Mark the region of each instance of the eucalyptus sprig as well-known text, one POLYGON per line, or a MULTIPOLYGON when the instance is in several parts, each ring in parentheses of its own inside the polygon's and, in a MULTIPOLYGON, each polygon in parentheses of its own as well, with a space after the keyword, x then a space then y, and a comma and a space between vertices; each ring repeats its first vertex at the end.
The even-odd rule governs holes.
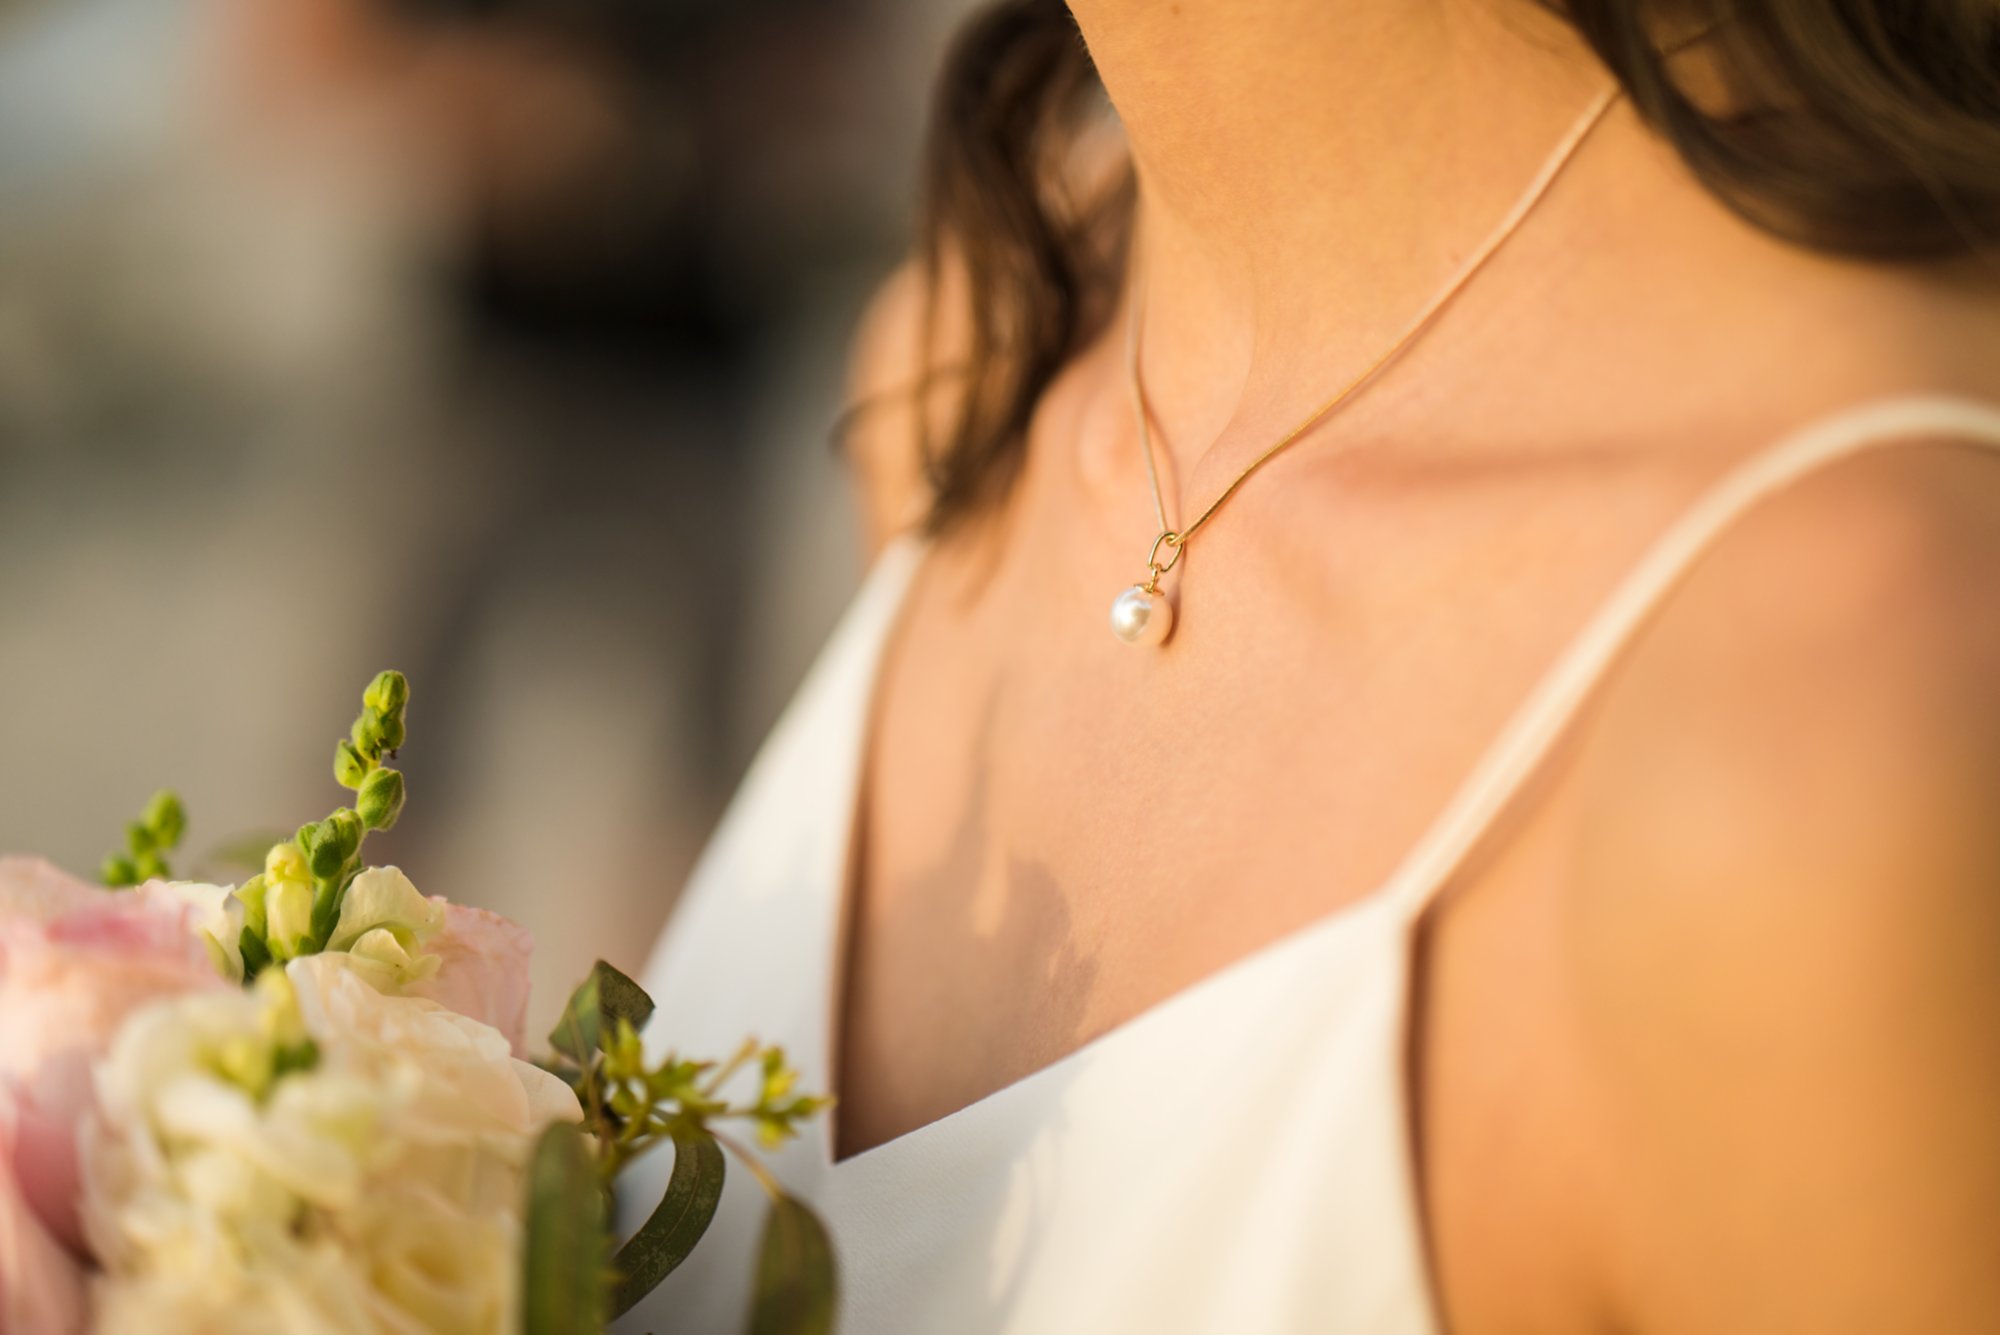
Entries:
POLYGON ((126 825, 126 852, 109 854, 101 865, 100 878, 110 888, 127 888, 154 879, 170 879, 172 874, 166 856, 179 846, 186 829, 187 820, 184 806, 178 795, 167 789, 154 794, 137 820, 126 825))
MULTIPOLYGON (((609 1262, 612 1275, 608 1311, 597 1315, 598 1325, 576 1326, 571 1310, 554 1299, 538 1304, 534 1290, 535 1260, 529 1263, 528 1334, 601 1330, 601 1320, 626 1313, 685 1259, 705 1232, 720 1201, 728 1150, 744 1164, 770 1197, 753 1302, 753 1330, 820 1334, 832 1330, 837 1275, 830 1239, 818 1216, 784 1189, 753 1153, 714 1126, 722 1121, 748 1122, 765 1148, 775 1148, 797 1133, 801 1123, 830 1106, 830 1097, 796 1093, 798 1075, 780 1047, 749 1040, 726 1062, 691 1060, 670 1052, 656 1062, 647 1061, 640 1035, 655 1006, 643 988, 602 960, 573 994, 549 1040, 558 1055, 548 1065, 575 1088, 586 1116, 582 1128, 551 1127, 536 1150, 537 1180, 544 1188, 531 1204, 530 1236, 547 1237, 551 1247, 573 1247, 575 1229, 603 1231, 604 1204, 623 1168, 668 1140, 674 1147, 674 1166, 660 1204, 609 1262), (537 1234, 532 1215, 536 1208, 571 1212, 565 1226, 550 1222, 537 1234), (748 1068, 758 1077, 748 1097, 732 1096, 725 1087, 748 1068), (536 1311, 564 1312, 563 1324, 535 1325, 536 1311), (573 1179, 586 1178, 595 1189, 594 1199, 573 1179), (579 1156, 576 1144, 587 1144, 592 1152, 579 1156)), ((549 1275, 568 1273, 562 1267, 546 1266, 549 1275)))

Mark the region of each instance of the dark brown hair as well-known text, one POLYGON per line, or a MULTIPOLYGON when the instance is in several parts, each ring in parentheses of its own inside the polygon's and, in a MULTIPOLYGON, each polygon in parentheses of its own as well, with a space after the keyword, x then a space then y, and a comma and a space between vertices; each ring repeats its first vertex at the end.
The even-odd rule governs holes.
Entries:
MULTIPOLYGON (((1634 106, 1721 200, 1760 227, 1810 248, 1874 259, 1919 259, 1980 250, 2000 232, 2000 0, 1542 0, 1572 23, 1622 84, 1634 106), (1683 83, 1656 36, 1667 28, 1701 33, 1723 96, 1697 99, 1683 83)), ((940 77, 929 134, 919 238, 933 326, 943 291, 966 326, 958 348, 926 338, 925 388, 948 376, 961 386, 941 424, 925 412, 924 460, 933 494, 928 527, 940 531, 1003 495, 1017 471, 1030 416, 1056 372, 1108 319, 1131 197, 1129 179, 1083 208, 1063 193, 1060 163, 1102 92, 1063 0, 996 0, 973 16, 959 34, 940 77)))

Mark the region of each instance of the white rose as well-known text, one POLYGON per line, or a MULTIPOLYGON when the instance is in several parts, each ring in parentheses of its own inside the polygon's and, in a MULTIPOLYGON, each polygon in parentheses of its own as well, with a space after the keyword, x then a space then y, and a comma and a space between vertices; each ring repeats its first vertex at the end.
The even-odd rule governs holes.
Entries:
POLYGON ((86 1136, 86 1224, 104 1270, 96 1292, 102 1329, 177 1332, 417 1330, 505 1333, 515 1326, 524 1162, 535 1137, 550 1120, 580 1120, 581 1110, 564 1082, 512 1057, 504 1035, 428 1000, 379 993, 336 956, 311 956, 260 976, 255 993, 208 993, 163 1003, 129 1022, 99 1073, 101 1115, 86 1136))
POLYGON ((95 1329, 106 1335, 369 1335, 412 1329, 408 1318, 399 1318, 371 1289, 366 1271, 334 1245, 288 1245, 262 1268, 226 1267, 204 1272, 188 1268, 150 1272, 139 1276, 106 1275, 94 1289, 95 1329))
POLYGON ((254 993, 208 992, 149 1008, 126 1023, 98 1071, 99 1117, 85 1144, 86 1222, 96 1254, 109 1268, 144 1257, 151 1266, 203 1268, 256 1252, 269 1234, 284 1232, 302 1208, 338 1209, 354 1202, 371 1164, 385 1156, 376 1135, 405 1092, 390 1084, 367 1081, 337 1066, 282 1080, 275 1074, 281 1050, 297 1048, 305 1039, 283 975, 275 974, 254 993))
POLYGON ((528 1135, 553 1120, 581 1121, 581 1110, 568 1084, 528 1062, 513 1059, 507 1039, 492 1027, 424 998, 382 994, 357 975, 338 956, 320 955, 297 959, 286 966, 309 1030, 325 1044, 335 1035, 344 1061, 384 1077, 420 1062, 424 1079, 412 1089, 414 1102, 403 1111, 399 1131, 415 1143, 450 1143, 485 1137, 508 1154, 525 1150, 528 1135))
POLYGON ((341 1220, 350 1243, 364 1255, 374 1287, 386 1304, 425 1330, 440 1332, 487 1332, 513 1329, 518 1301, 522 1227, 517 1209, 477 1208, 430 1184, 401 1180, 371 1193, 364 1206, 341 1220))

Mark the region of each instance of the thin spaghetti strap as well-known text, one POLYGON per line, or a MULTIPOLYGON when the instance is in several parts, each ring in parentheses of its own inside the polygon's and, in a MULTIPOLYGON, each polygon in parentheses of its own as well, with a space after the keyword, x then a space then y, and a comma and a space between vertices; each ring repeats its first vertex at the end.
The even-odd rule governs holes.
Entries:
POLYGON ((1531 692, 1382 892, 1412 916, 1422 911, 1538 767, 1611 662, 1658 603, 1729 523, 1761 500, 1825 464, 1870 447, 1919 440, 1946 440, 2000 449, 2000 406, 1959 398, 1924 395, 1870 402, 1816 421, 1756 453, 1709 490, 1656 541, 1531 692))

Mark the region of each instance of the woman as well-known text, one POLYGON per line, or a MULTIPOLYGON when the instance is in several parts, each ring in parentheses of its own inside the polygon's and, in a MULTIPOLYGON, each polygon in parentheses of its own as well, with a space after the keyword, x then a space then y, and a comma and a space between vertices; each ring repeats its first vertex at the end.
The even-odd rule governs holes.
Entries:
MULTIPOLYGON (((925 264, 891 285, 862 334, 856 457, 884 549, 856 605, 747 782, 656 956, 648 981, 698 1044, 756 1017, 840 1103, 779 1169, 834 1227, 847 1331, 1982 1332, 2000 1323, 2000 1038, 2000 688, 2000 273, 1976 243, 2000 227, 2000 24, 1989 4, 1873 0, 1571 1, 1563 14, 1518 0, 1077 0, 990 9, 965 35, 940 97, 925 264), (1119 121, 1092 129, 1079 29, 1119 121)), ((744 1198, 658 1306, 704 1330, 734 1326, 758 1211, 744 1198)))

